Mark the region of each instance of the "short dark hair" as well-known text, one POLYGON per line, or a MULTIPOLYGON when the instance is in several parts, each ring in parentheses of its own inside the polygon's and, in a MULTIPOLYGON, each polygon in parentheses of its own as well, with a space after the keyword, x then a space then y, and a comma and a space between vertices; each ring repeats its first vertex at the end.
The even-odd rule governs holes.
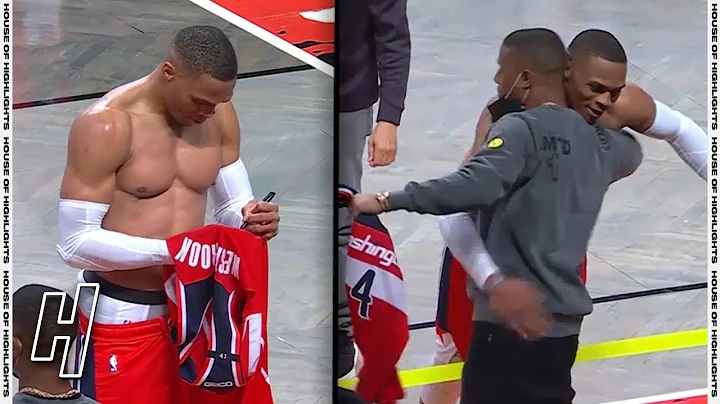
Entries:
MULTIPOLYGON (((75 300, 60 289, 38 284, 28 284, 18 289, 13 295, 13 319, 14 333, 23 345, 23 350, 31 351, 44 293, 49 292, 57 292, 65 294, 65 302, 61 319, 67 320, 71 318, 75 300)), ((50 297, 46 302, 36 352, 38 356, 49 356, 51 352, 54 336, 70 336, 72 344, 77 335, 77 315, 73 324, 61 325, 57 324, 58 317, 61 307, 61 297, 50 297)), ((54 363, 61 361, 62 355, 56 355, 54 363)))
POLYGON ((228 81, 235 79, 238 71, 238 65, 235 50, 228 37, 219 29, 212 26, 198 25, 182 29, 175 35, 172 46, 172 50, 177 57, 180 63, 194 75, 208 74, 217 80, 228 81))
POLYGON ((568 57, 565 46, 558 34, 551 30, 546 28, 527 28, 514 31, 503 39, 503 46, 507 48, 520 51, 531 63, 533 69, 536 73, 546 75, 563 73, 567 67, 568 57))
POLYGON ((608 31, 597 29, 589 29, 581 32, 572 40, 568 47, 568 51, 572 57, 585 56, 594 56, 610 62, 619 63, 627 63, 627 58, 626 53, 622 45, 616 37, 608 31))

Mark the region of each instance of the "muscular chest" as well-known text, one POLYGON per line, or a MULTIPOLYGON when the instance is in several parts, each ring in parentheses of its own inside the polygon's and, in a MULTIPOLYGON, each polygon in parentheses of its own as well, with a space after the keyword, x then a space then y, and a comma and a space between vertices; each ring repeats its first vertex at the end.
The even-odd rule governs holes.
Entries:
POLYGON ((118 172, 117 181, 120 189, 141 199, 155 197, 174 187, 182 187, 198 193, 204 193, 214 182, 221 166, 222 151, 219 136, 206 124, 190 128, 186 128, 181 131, 171 129, 160 123, 143 121, 134 130, 131 157, 118 172))

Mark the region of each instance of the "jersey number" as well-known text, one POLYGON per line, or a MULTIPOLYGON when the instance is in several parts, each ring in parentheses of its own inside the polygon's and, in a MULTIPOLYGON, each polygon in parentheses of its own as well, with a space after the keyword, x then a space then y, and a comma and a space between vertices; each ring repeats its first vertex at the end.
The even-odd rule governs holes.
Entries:
POLYGON ((369 320, 369 310, 373 299, 371 294, 372 288, 376 274, 373 269, 368 269, 360 278, 353 288, 350 291, 350 296, 359 302, 358 316, 366 320, 369 320))

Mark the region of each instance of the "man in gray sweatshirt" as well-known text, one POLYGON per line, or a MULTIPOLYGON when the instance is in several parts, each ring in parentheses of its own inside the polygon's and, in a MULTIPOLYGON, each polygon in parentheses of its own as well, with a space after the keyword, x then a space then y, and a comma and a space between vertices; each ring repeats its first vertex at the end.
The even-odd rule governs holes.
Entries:
POLYGON ((462 212, 476 212, 480 225, 478 231, 497 267, 495 271, 472 277, 469 287, 474 306, 472 343, 463 373, 462 403, 504 404, 571 403, 574 396, 570 374, 577 350, 579 333, 583 317, 592 311, 592 302, 578 271, 608 188, 613 182, 632 173, 642 161, 641 147, 631 135, 590 126, 582 116, 567 107, 562 81, 568 57, 561 39, 551 30, 535 28, 516 31, 506 37, 499 55, 499 69, 495 78, 501 98, 488 109, 500 113, 518 103, 525 105, 527 111, 505 115, 493 126, 484 147, 464 166, 449 175, 420 183, 410 181, 402 191, 355 196, 351 208, 354 212, 375 213, 402 210, 424 214, 445 215, 462 212))

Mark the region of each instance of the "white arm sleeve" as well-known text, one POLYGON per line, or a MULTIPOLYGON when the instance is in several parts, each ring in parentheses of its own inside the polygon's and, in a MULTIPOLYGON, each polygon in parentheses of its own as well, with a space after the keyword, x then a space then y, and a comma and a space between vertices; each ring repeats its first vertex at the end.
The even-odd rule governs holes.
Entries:
POLYGON ((656 111, 655 120, 650 128, 645 134, 647 136, 667 141, 680 158, 698 174, 702 178, 707 180, 707 156, 708 152, 707 135, 704 130, 692 120, 683 114, 656 100, 655 99, 656 111))
POLYGON ((482 289, 489 277, 494 274, 499 272, 499 270, 487 251, 481 239, 474 221, 467 212, 439 217, 439 223, 440 231, 444 241, 452 254, 463 266, 478 287, 482 289))
POLYGON ((213 204, 213 216, 216 223, 222 224, 230 227, 239 228, 242 226, 243 222, 242 208, 248 203, 254 199, 248 173, 244 164, 239 157, 238 160, 231 164, 222 168, 219 173, 214 185, 210 189, 210 193, 213 204))
POLYGON ((61 199, 59 205, 59 242, 57 246, 57 252, 65 263, 73 268, 100 271, 108 271, 138 269, 150 266, 174 264, 170 254, 165 240, 143 238, 107 230, 101 228, 103 218, 109 209, 109 205, 84 201, 61 199))

